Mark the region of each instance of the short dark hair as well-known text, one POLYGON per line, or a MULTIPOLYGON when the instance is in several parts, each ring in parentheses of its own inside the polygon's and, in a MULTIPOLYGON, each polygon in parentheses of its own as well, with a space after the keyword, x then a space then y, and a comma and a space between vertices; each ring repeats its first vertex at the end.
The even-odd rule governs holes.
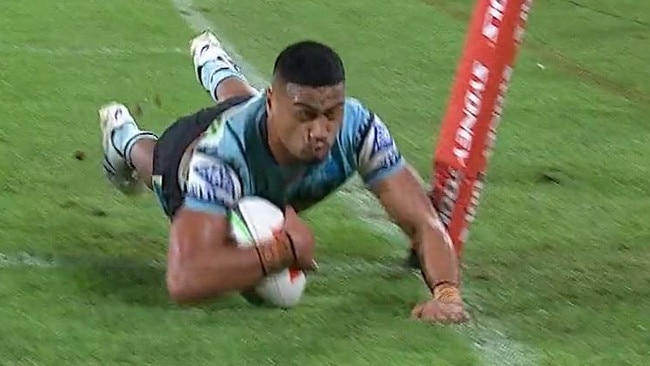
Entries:
POLYGON ((289 45, 280 53, 276 59, 273 70, 274 79, 278 78, 285 83, 293 83, 310 87, 333 86, 345 81, 345 72, 343 63, 340 57, 331 47, 315 41, 305 40, 289 45))

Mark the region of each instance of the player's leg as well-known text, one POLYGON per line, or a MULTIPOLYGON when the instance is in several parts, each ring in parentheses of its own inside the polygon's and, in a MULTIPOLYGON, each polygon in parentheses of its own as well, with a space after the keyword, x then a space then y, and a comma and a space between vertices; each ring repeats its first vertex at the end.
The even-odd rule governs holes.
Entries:
POLYGON ((223 48, 216 36, 210 32, 206 31, 197 36, 190 41, 190 52, 193 59, 194 68, 197 79, 201 85, 210 95, 214 101, 219 102, 235 97, 248 96, 254 96, 260 92, 251 86, 242 73, 238 66, 223 48))
POLYGON ((137 192, 143 183, 151 190, 151 178, 152 174, 154 149, 157 142, 157 137, 153 132, 141 130, 125 105, 113 102, 102 106, 99 111, 100 125, 102 132, 102 142, 104 153, 103 167, 108 178, 120 191, 129 194, 137 192))

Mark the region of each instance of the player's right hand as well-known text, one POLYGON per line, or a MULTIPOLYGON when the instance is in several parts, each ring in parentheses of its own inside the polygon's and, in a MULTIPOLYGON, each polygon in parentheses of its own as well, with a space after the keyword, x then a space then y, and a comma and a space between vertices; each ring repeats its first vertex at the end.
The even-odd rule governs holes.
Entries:
POLYGON ((292 243, 295 257, 295 266, 303 270, 317 270, 317 265, 314 259, 315 243, 315 238, 311 229, 297 214, 295 210, 291 206, 287 206, 285 210, 285 217, 284 230, 289 237, 292 243))
POLYGON ((412 311, 412 317, 425 322, 440 323, 444 324, 455 323, 462 323, 468 320, 469 316, 465 310, 462 298, 457 287, 445 284, 434 288, 434 297, 426 302, 416 305, 412 311))

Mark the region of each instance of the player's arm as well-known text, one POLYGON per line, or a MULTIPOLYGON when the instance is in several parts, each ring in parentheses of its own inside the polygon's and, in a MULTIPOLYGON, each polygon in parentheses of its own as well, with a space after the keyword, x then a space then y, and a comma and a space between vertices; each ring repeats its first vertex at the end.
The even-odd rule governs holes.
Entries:
POLYGON ((369 114, 365 129, 361 134, 362 138, 358 147, 358 169, 365 183, 378 198, 388 214, 410 239, 420 258, 425 281, 433 293, 449 288, 457 290, 459 281, 458 262, 449 238, 426 194, 417 173, 406 164, 387 128, 376 115, 369 114))
POLYGON ((175 215, 170 231, 170 240, 167 269, 167 285, 170 298, 179 303, 195 302, 209 299, 233 290, 243 290, 253 287, 265 274, 291 265, 295 260, 290 240, 278 240, 251 248, 238 248, 230 237, 228 213, 240 197, 242 191, 240 179, 231 167, 213 156, 197 152, 190 160, 186 194, 184 206, 175 215))
POLYGON ((423 276, 432 293, 444 285, 457 288, 459 284, 458 262, 451 241, 413 170, 401 167, 391 175, 382 179, 371 188, 390 216, 409 237, 422 265, 423 276))

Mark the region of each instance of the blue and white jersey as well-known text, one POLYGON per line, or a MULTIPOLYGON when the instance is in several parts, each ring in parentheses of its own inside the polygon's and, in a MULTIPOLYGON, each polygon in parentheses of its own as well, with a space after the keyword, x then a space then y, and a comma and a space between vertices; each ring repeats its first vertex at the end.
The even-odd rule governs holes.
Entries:
POLYGON ((406 165, 389 131, 379 117, 370 111, 356 99, 346 97, 342 127, 326 159, 319 163, 289 166, 282 166, 276 163, 268 147, 266 125, 266 95, 262 92, 231 113, 225 113, 220 120, 216 120, 199 142, 189 163, 187 179, 184 186, 185 205, 188 209, 219 213, 227 213, 242 196, 257 196, 265 198, 280 207, 291 205, 298 210, 310 207, 337 189, 358 171, 367 187, 371 188, 383 179, 392 175, 406 165))

